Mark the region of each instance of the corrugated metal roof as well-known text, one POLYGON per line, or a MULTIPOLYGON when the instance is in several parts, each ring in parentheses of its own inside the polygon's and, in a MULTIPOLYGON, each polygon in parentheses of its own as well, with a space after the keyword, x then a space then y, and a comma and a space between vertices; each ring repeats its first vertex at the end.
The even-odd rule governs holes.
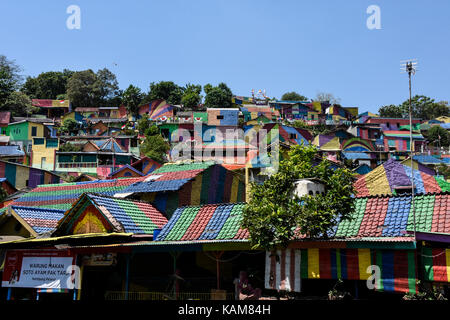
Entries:
POLYGON ((41 185, 32 190, 15 201, 12 205, 23 206, 29 206, 65 210, 69 209, 74 202, 84 193, 88 192, 112 196, 113 195, 120 192, 130 185, 138 181, 140 181, 144 178, 127 178, 125 179, 97 180, 93 181, 71 183, 53 184, 41 185))
POLYGON ((167 223, 167 219, 156 209, 151 204, 133 200, 127 200, 116 198, 108 197, 92 194, 87 194, 86 196, 91 199, 100 207, 107 210, 115 218, 120 222, 127 233, 142 234, 153 234, 154 229, 160 229, 167 223))
POLYGON ((169 241, 180 240, 184 241, 201 240, 215 240, 244 239, 248 238, 248 231, 240 229, 240 223, 242 219, 242 213, 245 203, 238 203, 236 204, 219 204, 181 207, 176 210, 171 218, 156 239, 158 241, 169 241))
POLYGON ((139 193, 150 192, 173 191, 178 190, 185 184, 196 177, 196 176, 215 164, 215 162, 198 162, 200 163, 176 164, 167 164, 153 171, 151 175, 146 176, 145 180, 136 183, 123 190, 122 193, 139 193))
POLYGON ((13 145, 9 146, 0 146, 0 156, 23 156, 25 155, 23 151, 19 149, 19 146, 13 145))

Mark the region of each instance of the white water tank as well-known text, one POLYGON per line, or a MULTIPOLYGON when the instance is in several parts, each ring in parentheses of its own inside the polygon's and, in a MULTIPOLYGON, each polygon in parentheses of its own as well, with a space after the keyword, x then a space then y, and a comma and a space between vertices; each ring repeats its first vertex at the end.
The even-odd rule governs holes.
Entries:
POLYGON ((299 179, 301 180, 297 180, 294 184, 295 184, 294 194, 298 196, 299 197, 301 197, 305 195, 311 195, 324 194, 325 192, 325 185, 317 179, 299 179))

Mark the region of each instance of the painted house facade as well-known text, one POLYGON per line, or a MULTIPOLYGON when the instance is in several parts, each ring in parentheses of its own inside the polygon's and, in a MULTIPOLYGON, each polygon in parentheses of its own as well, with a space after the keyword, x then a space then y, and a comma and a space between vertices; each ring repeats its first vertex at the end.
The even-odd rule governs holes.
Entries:
MULTIPOLYGON (((245 200, 245 184, 243 178, 219 164, 212 162, 195 162, 183 164, 167 164, 154 171, 144 179, 128 187, 121 192, 124 197, 140 199, 151 204, 167 217, 169 218, 178 207, 189 205, 193 205, 219 203, 228 203, 241 202, 245 200)), ((119 198, 122 195, 116 194, 119 198)))

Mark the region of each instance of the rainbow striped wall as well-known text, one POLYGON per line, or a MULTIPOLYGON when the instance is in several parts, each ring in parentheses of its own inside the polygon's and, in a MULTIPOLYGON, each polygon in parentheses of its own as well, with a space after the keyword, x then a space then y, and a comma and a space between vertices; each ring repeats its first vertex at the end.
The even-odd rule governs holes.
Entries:
POLYGON ((422 248, 422 261, 424 273, 424 280, 439 282, 450 282, 450 249, 434 248, 422 248))
POLYGON ((165 119, 172 118, 173 116, 173 111, 174 107, 166 102, 165 100, 155 100, 150 103, 151 104, 144 105, 139 107, 139 114, 142 115, 146 113, 149 115, 149 119, 152 120, 165 119))
POLYGON ((176 191, 147 193, 143 195, 143 200, 151 202, 155 207, 167 217, 170 218, 175 210, 180 207, 204 204, 229 203, 245 202, 245 184, 237 175, 220 165, 213 165, 203 171, 192 180, 184 184, 180 189, 176 191))
POLYGON ((408 292, 415 293, 417 289, 416 281, 417 277, 415 250, 386 250, 364 249, 332 249, 312 248, 310 249, 296 249, 278 250, 276 255, 266 252, 266 266, 265 285, 266 289, 272 289, 301 292, 300 279, 339 279, 371 281, 372 272, 370 266, 378 266, 381 273, 379 279, 374 281, 374 286, 376 290, 392 292, 408 292))
POLYGON ((47 171, 41 169, 28 167, 28 166, 8 162, 0 161, 0 178, 6 178, 10 184, 14 186, 17 189, 22 189, 26 187, 33 188, 37 187, 39 185, 60 183, 60 177, 47 171))

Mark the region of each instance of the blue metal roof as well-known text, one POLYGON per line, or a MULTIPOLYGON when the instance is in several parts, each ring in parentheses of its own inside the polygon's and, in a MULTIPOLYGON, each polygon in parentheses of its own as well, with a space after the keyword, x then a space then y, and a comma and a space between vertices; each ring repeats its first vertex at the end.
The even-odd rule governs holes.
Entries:
POLYGON ((342 152, 342 155, 347 159, 355 160, 358 159, 371 159, 371 155, 367 153, 361 152, 342 152))
POLYGON ((178 190, 186 183, 192 179, 178 179, 180 180, 149 181, 137 182, 124 189, 121 193, 134 193, 153 192, 170 191, 174 191, 178 190))
POLYGON ((439 164, 443 163, 443 161, 434 157, 430 155, 416 155, 418 156, 413 156, 413 159, 421 163, 426 164, 439 164))
POLYGON ((24 156, 24 152, 21 150, 20 150, 18 146, 13 145, 11 146, 0 146, 0 155, 5 156, 24 156))

